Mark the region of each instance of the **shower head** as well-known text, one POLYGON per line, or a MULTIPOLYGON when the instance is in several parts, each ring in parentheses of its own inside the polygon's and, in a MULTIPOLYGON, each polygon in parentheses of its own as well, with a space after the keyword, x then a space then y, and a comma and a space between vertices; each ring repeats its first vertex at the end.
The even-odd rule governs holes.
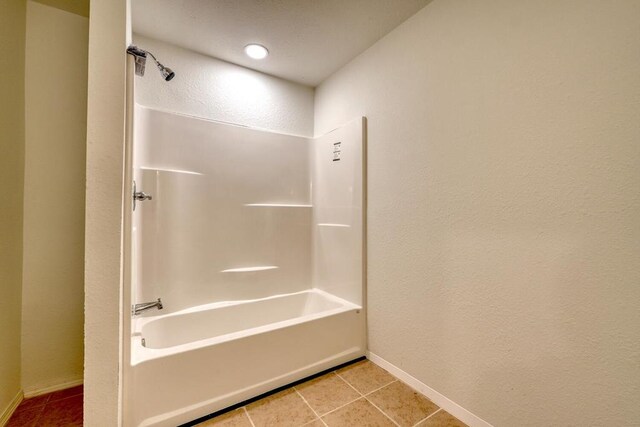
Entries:
POLYGON ((161 74, 165 81, 170 81, 175 76, 175 72, 174 72, 169 68, 164 66, 160 63, 156 61, 161 74))
POLYGON ((175 76, 175 72, 169 68, 160 63, 152 53, 139 48, 136 46, 132 45, 127 48, 127 53, 134 56, 135 62, 135 73, 140 76, 144 76, 147 55, 151 56, 155 62, 164 80, 168 81, 172 80, 175 76))

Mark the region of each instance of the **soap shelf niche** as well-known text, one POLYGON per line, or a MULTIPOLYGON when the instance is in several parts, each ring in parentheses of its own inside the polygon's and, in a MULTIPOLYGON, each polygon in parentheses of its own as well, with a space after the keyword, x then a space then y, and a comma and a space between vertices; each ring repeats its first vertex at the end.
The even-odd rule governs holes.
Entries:
POLYGON ((265 271, 277 269, 280 267, 276 266, 253 266, 251 267, 235 268, 223 270, 222 269, 221 273, 239 273, 252 272, 265 271))
POLYGON ((268 207, 289 208, 312 208, 312 205, 308 204, 298 204, 276 203, 251 203, 249 204, 244 204, 244 206, 249 207, 268 207))
POLYGON ((194 175, 202 175, 204 174, 198 172, 185 170, 176 169, 164 168, 141 167, 140 167, 141 170, 146 171, 166 172, 183 174, 194 175))
POLYGON ((317 226, 322 227, 344 228, 350 228, 351 226, 352 225, 337 223, 318 223, 317 226))

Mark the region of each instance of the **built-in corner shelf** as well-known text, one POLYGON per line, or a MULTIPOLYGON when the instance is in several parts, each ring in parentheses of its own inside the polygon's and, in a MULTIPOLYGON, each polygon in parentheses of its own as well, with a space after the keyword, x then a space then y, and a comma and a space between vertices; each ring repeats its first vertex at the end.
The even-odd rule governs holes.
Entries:
POLYGON ((280 267, 276 266, 252 266, 254 267, 250 267, 238 268, 222 270, 221 272, 224 273, 236 273, 253 272, 271 270, 277 269, 280 267))
POLYGON ((346 228, 350 228, 351 226, 347 224, 333 223, 318 223, 317 226, 322 227, 329 227, 346 228))
POLYGON ((175 169, 161 168, 142 167, 139 169, 144 170, 152 171, 167 172, 184 174, 195 175, 202 175, 204 174, 198 172, 192 171, 175 169))
POLYGON ((312 208, 312 205, 308 204, 292 204, 270 203, 253 203, 251 204, 244 204, 244 206, 251 207, 269 207, 290 208, 312 208))

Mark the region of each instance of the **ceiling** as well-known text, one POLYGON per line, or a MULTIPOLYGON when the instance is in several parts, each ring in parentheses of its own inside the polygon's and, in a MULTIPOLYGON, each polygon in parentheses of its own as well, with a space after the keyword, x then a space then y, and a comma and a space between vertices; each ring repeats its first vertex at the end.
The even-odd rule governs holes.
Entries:
POLYGON ((316 86, 337 70, 426 5, 431 0, 178 0, 132 0, 133 31, 138 34, 163 41, 207 55, 310 86, 316 86), (268 57, 259 61, 248 58, 242 49, 249 43, 257 43, 266 46, 270 52, 268 57))

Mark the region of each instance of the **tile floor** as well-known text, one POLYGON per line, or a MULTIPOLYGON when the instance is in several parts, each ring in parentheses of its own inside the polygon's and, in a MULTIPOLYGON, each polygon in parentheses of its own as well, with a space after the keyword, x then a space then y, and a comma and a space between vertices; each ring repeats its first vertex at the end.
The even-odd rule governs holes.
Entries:
POLYGON ((82 426, 83 416, 83 386, 75 387, 39 396, 23 400, 18 407, 5 427, 69 427, 82 426))
MULTIPOLYGON (((199 427, 213 426, 228 427, 278 427, 297 426, 320 427, 376 427, 380 426, 423 427, 466 427, 464 424, 378 366, 366 360, 364 360, 279 392, 240 408, 200 423, 199 427)), ((81 386, 23 400, 6 427, 69 427, 82 426, 82 408, 83 390, 81 386)))
POLYGON ((304 426, 313 427, 327 426, 332 427, 382 427, 386 426, 417 427, 465 427, 467 426, 378 366, 367 360, 364 360, 287 389, 201 423, 197 427, 213 426, 228 427, 304 426))

